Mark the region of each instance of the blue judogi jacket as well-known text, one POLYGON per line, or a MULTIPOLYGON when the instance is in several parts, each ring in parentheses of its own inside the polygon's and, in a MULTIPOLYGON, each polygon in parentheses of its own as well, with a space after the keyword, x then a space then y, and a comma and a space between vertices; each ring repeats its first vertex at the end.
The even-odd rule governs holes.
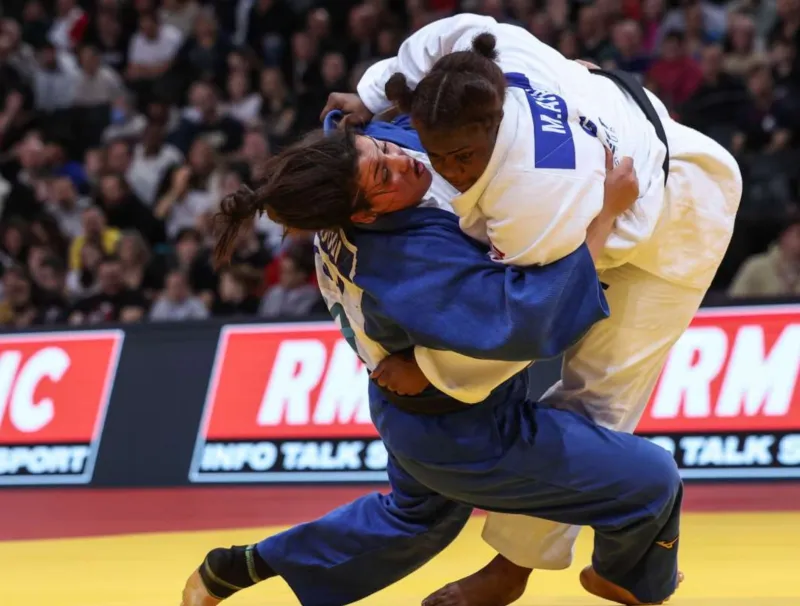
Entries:
MULTIPOLYGON (((374 223, 353 229, 321 233, 316 240, 317 275, 322 294, 341 331, 367 367, 373 370, 384 356, 420 345, 436 350, 447 350, 482 360, 527 361, 557 356, 580 339, 594 323, 608 316, 607 304, 587 246, 548 266, 518 267, 501 264, 490 259, 488 247, 461 232, 456 214, 437 208, 416 207, 381 216, 374 223)), ((394 143, 410 151, 424 151, 406 116, 391 123, 371 123, 363 131, 369 136, 394 143)), ((336 119, 329 116, 325 126, 332 129, 336 119)), ((371 389, 371 400, 380 393, 371 389)))

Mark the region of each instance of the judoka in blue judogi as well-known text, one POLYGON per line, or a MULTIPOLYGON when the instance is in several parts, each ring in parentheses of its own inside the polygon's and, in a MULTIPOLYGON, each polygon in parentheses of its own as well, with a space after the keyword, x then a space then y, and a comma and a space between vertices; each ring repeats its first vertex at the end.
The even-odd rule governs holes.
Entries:
MULTIPOLYGON (((528 377, 524 369, 489 387, 483 400, 466 405, 433 388, 416 397, 400 397, 369 384, 371 417, 388 450, 389 495, 369 494, 316 520, 293 528, 251 546, 211 552, 183 595, 185 606, 210 603, 191 600, 192 591, 204 590, 220 599, 269 576, 282 576, 304 606, 337 606, 357 601, 405 577, 442 551, 460 532, 474 508, 532 516, 569 524, 592 526, 595 530, 594 569, 602 577, 630 591, 641 602, 661 602, 674 592, 677 576, 677 548, 682 485, 671 454, 641 438, 606 430, 571 412, 545 408, 527 400, 528 377), (236 577, 237 561, 244 577, 236 577)), ((342 333, 370 370, 387 355, 420 345, 469 357, 472 365, 518 364, 560 354, 607 314, 607 307, 591 256, 585 246, 555 263, 541 267, 521 268, 494 263, 486 247, 462 234, 454 214, 430 200, 420 206, 382 216, 368 226, 318 236, 316 243, 317 276, 324 298, 342 333)), ((422 150, 414 134, 400 123, 369 125, 366 135, 393 142, 414 154, 422 150)))

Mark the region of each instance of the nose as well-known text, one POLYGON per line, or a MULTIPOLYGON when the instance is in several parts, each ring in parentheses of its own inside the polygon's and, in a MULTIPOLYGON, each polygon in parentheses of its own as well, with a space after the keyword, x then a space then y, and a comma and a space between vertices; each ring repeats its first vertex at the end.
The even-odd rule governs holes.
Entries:
POLYGON ((387 164, 393 172, 401 173, 402 174, 413 170, 414 166, 414 160, 408 155, 400 151, 387 154, 387 164))

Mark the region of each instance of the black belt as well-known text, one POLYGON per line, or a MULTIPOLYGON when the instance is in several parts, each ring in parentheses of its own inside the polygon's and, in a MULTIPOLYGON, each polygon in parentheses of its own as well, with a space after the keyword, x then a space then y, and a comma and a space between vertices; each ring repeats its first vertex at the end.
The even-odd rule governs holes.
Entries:
POLYGON ((669 147, 665 131, 662 123, 652 103, 649 99, 643 86, 632 76, 628 73, 620 70, 614 70, 590 69, 591 73, 605 77, 611 80, 630 95, 643 112, 648 121, 652 124, 659 139, 664 145, 666 149, 666 156, 663 165, 664 176, 666 184, 669 172, 669 147))
POLYGON ((415 396, 402 396, 381 387, 376 383, 384 398, 397 408, 410 414, 423 415, 439 415, 462 411, 470 406, 451 397, 432 387, 425 390, 422 394, 415 396))

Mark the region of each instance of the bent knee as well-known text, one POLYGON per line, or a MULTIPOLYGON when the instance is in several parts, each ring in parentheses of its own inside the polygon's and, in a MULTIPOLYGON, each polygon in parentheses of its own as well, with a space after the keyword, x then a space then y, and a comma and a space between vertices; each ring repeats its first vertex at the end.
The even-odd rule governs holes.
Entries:
POLYGON ((648 441, 643 447, 640 460, 647 472, 646 478, 641 485, 641 490, 647 500, 660 505, 659 509, 671 508, 681 492, 682 488, 682 481, 677 464, 672 454, 665 449, 648 441))

